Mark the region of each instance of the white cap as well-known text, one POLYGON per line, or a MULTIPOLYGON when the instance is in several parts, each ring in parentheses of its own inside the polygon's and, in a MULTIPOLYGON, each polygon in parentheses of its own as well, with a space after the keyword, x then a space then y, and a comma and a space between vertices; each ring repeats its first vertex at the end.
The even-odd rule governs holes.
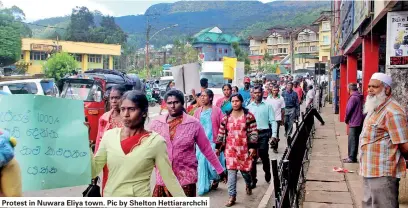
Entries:
POLYGON ((376 72, 378 73, 374 73, 371 78, 371 79, 378 80, 383 82, 389 86, 393 85, 392 84, 392 79, 389 75, 382 73, 376 72))

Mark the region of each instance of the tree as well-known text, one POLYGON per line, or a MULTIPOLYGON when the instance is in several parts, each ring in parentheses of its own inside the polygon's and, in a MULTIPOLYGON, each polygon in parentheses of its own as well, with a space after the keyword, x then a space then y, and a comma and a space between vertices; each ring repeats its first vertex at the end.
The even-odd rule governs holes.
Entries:
POLYGON ((174 58, 176 59, 171 59, 170 57, 170 62, 175 65, 179 65, 184 64, 193 63, 198 61, 198 51, 189 44, 181 40, 176 40, 172 49, 172 55, 173 53, 175 57, 174 58))
POLYGON ((21 51, 21 37, 27 37, 31 36, 31 30, 21 21, 25 20, 25 15, 23 11, 19 8, 15 6, 9 8, 0 9, 0 67, 5 66, 16 63, 20 59, 21 51))
POLYGON ((70 73, 78 67, 78 63, 74 58, 74 57, 65 52, 59 52, 61 53, 56 53, 52 55, 51 56, 44 64, 43 69, 45 76, 49 78, 54 78, 56 82, 57 81, 64 77, 66 75, 70 73))
POLYGON ((87 7, 77 7, 72 10, 71 18, 69 19, 71 20, 66 33, 66 40, 84 42, 89 42, 92 40, 92 36, 91 31, 95 25, 94 24, 94 17, 87 7))
POLYGON ((110 44, 121 44, 121 45, 125 43, 127 39, 127 36, 125 32, 115 23, 114 18, 115 17, 109 16, 102 16, 100 27, 94 28, 91 31, 92 41, 94 42, 110 44))
POLYGON ((244 63, 244 68, 245 74, 247 74, 251 71, 250 60, 247 53, 244 51, 242 51, 240 47, 238 42, 234 42, 233 41, 232 46, 234 50, 235 55, 238 61, 243 61, 244 63))

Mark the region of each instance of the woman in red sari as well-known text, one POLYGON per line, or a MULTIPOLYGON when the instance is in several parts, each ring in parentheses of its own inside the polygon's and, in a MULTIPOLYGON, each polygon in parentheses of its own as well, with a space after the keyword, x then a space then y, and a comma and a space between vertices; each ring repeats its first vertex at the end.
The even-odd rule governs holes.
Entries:
MULTIPOLYGON (((96 137, 95 151, 96 153, 99 148, 100 143, 103 136, 105 132, 111 129, 116 128, 122 128, 123 126, 120 116, 120 106, 119 104, 122 97, 126 90, 124 86, 120 85, 116 85, 111 88, 111 91, 109 95, 109 101, 111 109, 110 111, 105 113, 100 117, 99 121, 97 139, 96 137)), ((108 178, 108 168, 106 165, 103 169, 102 188, 102 194, 108 178)))

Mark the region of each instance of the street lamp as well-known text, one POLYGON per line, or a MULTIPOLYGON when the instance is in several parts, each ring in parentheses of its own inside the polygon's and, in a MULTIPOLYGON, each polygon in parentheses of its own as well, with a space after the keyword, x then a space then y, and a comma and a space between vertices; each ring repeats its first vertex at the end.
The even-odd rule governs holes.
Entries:
POLYGON ((151 25, 148 26, 146 36, 146 65, 147 79, 150 79, 150 75, 149 60, 149 45, 150 39, 151 39, 160 32, 167 29, 173 28, 178 26, 178 24, 174 24, 174 25, 163 28, 154 33, 151 37, 150 34, 151 25))

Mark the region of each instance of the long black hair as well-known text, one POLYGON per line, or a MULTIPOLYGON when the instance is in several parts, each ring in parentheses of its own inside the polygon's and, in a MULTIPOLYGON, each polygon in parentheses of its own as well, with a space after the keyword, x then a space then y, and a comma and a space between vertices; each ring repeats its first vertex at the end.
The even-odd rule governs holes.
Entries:
POLYGON ((123 96, 125 94, 126 90, 125 86, 121 85, 114 85, 113 87, 112 85, 110 92, 115 91, 116 91, 121 95, 119 96, 123 96))
POLYGON ((122 97, 121 102, 125 101, 123 100, 128 100, 134 103, 142 112, 143 114, 144 112, 146 116, 141 118, 143 119, 143 123, 145 122, 148 116, 148 109, 149 105, 148 100, 145 94, 138 90, 133 90, 125 93, 122 97))
MULTIPOLYGON (((233 97, 237 97, 240 100, 242 104, 241 105, 242 110, 243 108, 244 114, 248 114, 249 110, 243 106, 244 100, 241 94, 238 93, 232 94, 230 98, 230 103, 233 97)), ((232 113, 233 109, 229 110, 231 111, 226 112, 227 116, 228 116, 232 113)))
POLYGON ((185 102, 184 97, 184 93, 179 90, 173 89, 169 91, 165 94, 164 98, 165 102, 167 102, 168 98, 172 96, 176 97, 176 99, 178 99, 183 106, 183 112, 187 113, 186 109, 184 107, 185 102))
POLYGON ((214 95, 213 91, 209 89, 205 89, 203 92, 209 97, 211 105, 212 104, 213 104, 214 99, 214 95))
POLYGON ((226 85, 230 90, 232 90, 232 86, 229 84, 224 84, 221 89, 223 90, 226 85))

